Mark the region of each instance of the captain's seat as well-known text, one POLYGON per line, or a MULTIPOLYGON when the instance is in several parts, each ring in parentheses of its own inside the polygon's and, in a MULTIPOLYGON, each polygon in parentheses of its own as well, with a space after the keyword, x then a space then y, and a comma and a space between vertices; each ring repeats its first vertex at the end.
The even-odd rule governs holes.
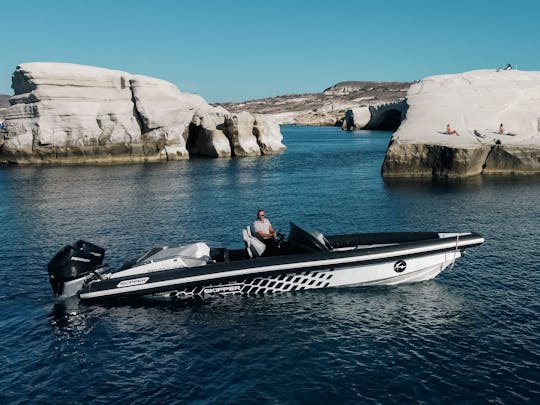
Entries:
POLYGON ((267 246, 261 241, 252 235, 251 230, 249 225, 247 228, 243 229, 242 233, 243 239, 246 245, 246 252, 250 258, 262 256, 267 246))

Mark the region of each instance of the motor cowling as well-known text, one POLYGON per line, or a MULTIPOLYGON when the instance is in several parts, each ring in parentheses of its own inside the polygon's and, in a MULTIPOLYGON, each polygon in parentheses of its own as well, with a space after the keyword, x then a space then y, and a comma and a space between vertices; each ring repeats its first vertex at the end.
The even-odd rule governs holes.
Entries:
POLYGON ((48 266, 49 277, 54 294, 58 297, 63 294, 64 286, 65 282, 81 278, 86 276, 94 271, 102 265, 105 253, 105 249, 84 240, 79 240, 73 244, 65 246, 57 252, 53 258, 49 261, 48 266))

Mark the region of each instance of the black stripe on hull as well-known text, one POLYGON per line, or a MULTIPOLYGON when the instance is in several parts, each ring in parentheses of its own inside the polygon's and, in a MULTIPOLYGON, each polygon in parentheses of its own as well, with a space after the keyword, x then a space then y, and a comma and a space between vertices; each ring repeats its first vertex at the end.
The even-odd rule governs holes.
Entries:
POLYGON ((128 292, 111 296, 94 297, 84 300, 89 302, 98 301, 112 301, 132 298, 138 296, 158 296, 162 297, 183 299, 196 298, 204 298, 210 295, 253 295, 295 291, 314 288, 324 288, 329 286, 329 280, 333 277, 333 268, 323 272, 319 271, 306 271, 299 273, 274 274, 270 273, 256 275, 240 278, 225 278, 195 282, 185 283, 179 285, 152 289, 145 291, 144 295, 139 292, 128 292))

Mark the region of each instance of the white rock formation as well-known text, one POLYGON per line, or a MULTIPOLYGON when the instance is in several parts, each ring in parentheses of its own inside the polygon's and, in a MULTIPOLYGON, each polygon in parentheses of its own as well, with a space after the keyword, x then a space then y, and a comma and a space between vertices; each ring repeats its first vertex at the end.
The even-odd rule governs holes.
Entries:
POLYGON ((178 88, 171 83, 163 80, 138 75, 130 77, 130 83, 136 110, 138 111, 145 131, 151 130, 162 127, 166 127, 174 125, 180 122, 190 122, 195 112, 200 108, 207 105, 206 101, 200 96, 195 94, 181 93, 178 88))
POLYGON ((370 130, 395 130, 400 124, 405 117, 408 106, 405 100, 388 103, 349 108, 346 112, 343 122, 342 129, 351 130, 365 129, 370 130))
POLYGON ((540 72, 514 71, 478 70, 460 74, 444 75, 429 77, 410 87, 407 97, 408 109, 406 119, 392 137, 382 171, 385 177, 415 176, 420 177, 459 177, 488 173, 529 173, 540 172, 540 72), (447 123, 460 135, 446 135, 447 123), (501 122, 505 129, 503 134, 498 133, 501 122))
POLYGON ((252 114, 255 118, 254 127, 254 134, 257 138, 257 141, 261 149, 261 153, 265 155, 279 153, 287 148, 281 142, 283 138, 278 124, 273 121, 268 119, 264 114, 252 114))
MULTIPOLYGON (((5 119, 7 134, 0 142, 0 161, 20 163, 88 163, 106 161, 146 161, 186 159, 191 154, 218 157, 233 155, 232 145, 236 156, 257 155, 262 153, 256 142, 254 127, 248 134, 253 116, 243 114, 241 121, 247 123, 240 136, 235 132, 227 133, 226 119, 234 119, 223 107, 213 107, 198 95, 180 92, 176 86, 166 81, 120 71, 63 63, 28 63, 18 66, 13 75, 13 87, 15 94, 10 100, 11 106, 6 110, 5 119)), ((268 135, 275 138, 269 142, 276 152, 285 148, 281 143, 281 135, 279 130, 268 135)))
POLYGON ((356 107, 346 110, 343 128, 349 130, 362 129, 367 125, 371 118, 371 113, 368 105, 363 107, 356 107))
POLYGON ((141 130, 133 113, 133 104, 128 75, 123 72, 77 65, 48 63, 32 63, 19 66, 13 75, 13 88, 16 95, 10 98, 11 106, 6 112, 6 126, 9 132, 9 139, 5 142, 4 147, 14 146, 21 148, 50 144, 76 146, 83 146, 87 144, 99 144, 105 142, 125 142, 127 137, 139 138, 141 130))
POLYGON ((243 112, 226 117, 225 121, 226 131, 229 137, 233 150, 235 156, 257 156, 261 154, 261 150, 253 133, 255 118, 249 112, 243 112))
POLYGON ((190 129, 188 143, 188 148, 191 154, 212 157, 232 157, 230 141, 223 131, 224 126, 223 122, 224 116, 216 112, 208 112, 206 113, 194 116, 190 129))
POLYGON ((403 143, 429 143, 452 146, 475 146, 479 143, 491 143, 491 139, 500 138, 505 145, 531 145, 535 146, 539 145, 540 93, 540 72, 516 71, 477 70, 460 74, 435 76, 424 79, 410 88, 407 98, 409 109, 406 120, 393 137, 403 143), (446 136, 440 133, 445 131, 448 123, 459 132, 460 137, 446 136), (507 131, 517 136, 500 135, 497 133, 501 122, 507 131), (474 134, 475 130, 487 138, 483 139, 474 134))

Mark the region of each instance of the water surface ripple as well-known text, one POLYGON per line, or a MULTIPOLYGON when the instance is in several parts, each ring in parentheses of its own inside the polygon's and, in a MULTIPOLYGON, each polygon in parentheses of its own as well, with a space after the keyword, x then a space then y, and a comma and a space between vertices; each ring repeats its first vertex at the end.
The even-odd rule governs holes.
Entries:
POLYGON ((540 182, 538 177, 477 179, 447 184, 384 182, 379 173, 390 134, 362 132, 346 133, 334 128, 283 127, 287 151, 281 155, 241 159, 197 160, 167 164, 78 167, 21 167, 0 169, 0 217, 3 228, 0 237, 3 261, 0 273, 0 403, 187 403, 392 403, 415 402, 439 403, 474 402, 515 403, 540 401, 540 267, 537 254, 540 238, 539 208, 540 182), (258 208, 263 206, 276 227, 288 230, 288 219, 310 225, 330 234, 403 230, 478 231, 487 241, 433 281, 403 286, 328 289, 260 297, 236 297, 195 303, 135 301, 124 306, 80 305, 76 301, 54 302, 47 278, 46 263, 59 247, 82 237, 107 248, 108 261, 113 267, 153 245, 204 240, 216 245, 241 246, 241 229, 251 221, 258 208))

